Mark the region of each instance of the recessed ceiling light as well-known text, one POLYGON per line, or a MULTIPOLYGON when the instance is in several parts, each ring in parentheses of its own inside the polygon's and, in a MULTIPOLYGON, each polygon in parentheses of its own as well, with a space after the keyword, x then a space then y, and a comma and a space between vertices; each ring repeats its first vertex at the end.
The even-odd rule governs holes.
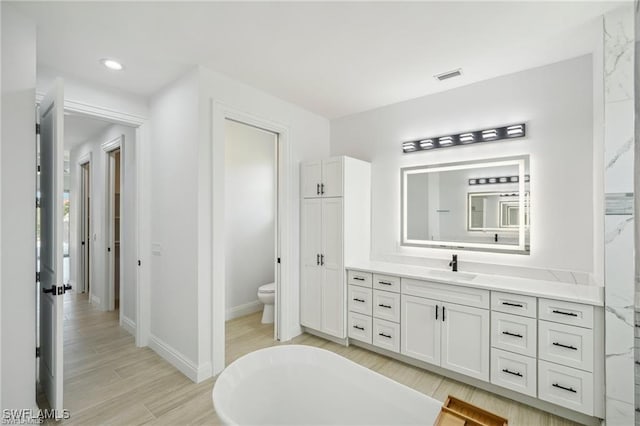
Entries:
POLYGON ((112 59, 104 58, 106 59, 101 59, 100 62, 106 67, 112 70, 116 70, 118 71, 123 69, 123 65, 117 61, 112 59))

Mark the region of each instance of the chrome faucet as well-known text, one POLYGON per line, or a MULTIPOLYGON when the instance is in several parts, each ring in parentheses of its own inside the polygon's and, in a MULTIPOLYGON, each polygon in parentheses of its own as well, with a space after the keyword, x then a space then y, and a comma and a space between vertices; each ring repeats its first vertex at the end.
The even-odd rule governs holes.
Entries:
POLYGON ((457 272, 458 270, 458 263, 457 254, 454 254, 453 253, 451 263, 450 261, 449 265, 452 269, 453 272, 457 272))

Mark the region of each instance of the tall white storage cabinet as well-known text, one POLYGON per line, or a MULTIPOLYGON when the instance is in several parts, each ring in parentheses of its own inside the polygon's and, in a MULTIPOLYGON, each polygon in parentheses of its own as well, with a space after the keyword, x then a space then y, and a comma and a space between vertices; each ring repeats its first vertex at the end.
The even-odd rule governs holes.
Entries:
POLYGON ((345 263, 369 259, 370 243, 370 163, 343 156, 316 161, 306 162, 301 165, 301 253, 300 312, 301 324, 306 327, 342 339, 346 338, 346 273, 344 267, 345 263))

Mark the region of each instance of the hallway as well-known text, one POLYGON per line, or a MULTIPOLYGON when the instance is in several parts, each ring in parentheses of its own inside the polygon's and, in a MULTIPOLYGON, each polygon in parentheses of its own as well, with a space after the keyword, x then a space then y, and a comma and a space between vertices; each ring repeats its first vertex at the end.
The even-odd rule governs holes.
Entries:
MULTIPOLYGON (((89 424, 217 424, 218 420, 214 412, 211 400, 211 392, 214 381, 210 379, 198 384, 194 383, 148 348, 136 348, 133 336, 118 325, 118 311, 104 312, 89 304, 87 294, 65 293, 64 355, 65 359, 64 405, 70 412, 71 418, 63 423, 84 425, 89 424)), ((38 402, 43 407, 43 397, 40 392, 38 402)))

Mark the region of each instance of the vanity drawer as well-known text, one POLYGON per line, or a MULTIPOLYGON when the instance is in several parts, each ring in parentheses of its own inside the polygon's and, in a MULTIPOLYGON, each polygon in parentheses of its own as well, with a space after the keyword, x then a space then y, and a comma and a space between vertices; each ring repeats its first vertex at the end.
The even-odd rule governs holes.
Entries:
POLYGON ((372 289, 351 285, 349 285, 349 302, 348 300, 349 311, 355 312, 367 315, 372 315, 372 289))
POLYGON ((400 291, 400 278, 398 277, 384 275, 378 274, 373 274, 373 288, 381 290, 399 293, 400 291))
POLYGON ((374 317, 398 323, 400 322, 400 294, 377 290, 373 290, 373 315, 374 317))
POLYGON ((524 316, 532 318, 536 318, 537 314, 537 302, 536 297, 491 291, 491 310, 524 316))
POLYGON ((400 352, 400 328, 399 324, 375 318, 373 320, 373 345, 398 353, 400 352))
POLYGON ((368 287, 372 287, 372 275, 371 273, 355 271, 347 270, 347 278, 348 284, 353 285, 368 287))
POLYGON ((593 331, 588 329, 544 321, 539 321, 538 326, 539 330, 538 334, 539 340, 539 358, 548 361, 587 371, 593 371, 593 357, 594 353, 593 340, 593 331))
POLYGON ((349 312, 349 325, 348 334, 349 338, 350 338, 371 344, 372 342, 372 317, 352 312, 349 312))
POLYGON ((589 415, 593 415, 594 396, 593 375, 590 373, 543 361, 539 361, 538 366, 538 398, 589 415))
POLYGON ((492 348, 491 351, 491 383, 503 387, 534 397, 536 397, 537 385, 536 359, 492 348))
POLYGON ((490 291, 455 285, 457 284, 443 284, 420 280, 401 278, 402 294, 426 298, 468 306, 489 309, 490 303, 490 291))
POLYGON ((538 318, 544 320, 556 322, 588 328, 593 328, 594 306, 548 299, 539 299, 539 313, 538 318))
POLYGON ((537 330, 537 322, 535 319, 497 312, 491 312, 491 344, 493 347, 514 352, 531 357, 536 357, 537 330))

